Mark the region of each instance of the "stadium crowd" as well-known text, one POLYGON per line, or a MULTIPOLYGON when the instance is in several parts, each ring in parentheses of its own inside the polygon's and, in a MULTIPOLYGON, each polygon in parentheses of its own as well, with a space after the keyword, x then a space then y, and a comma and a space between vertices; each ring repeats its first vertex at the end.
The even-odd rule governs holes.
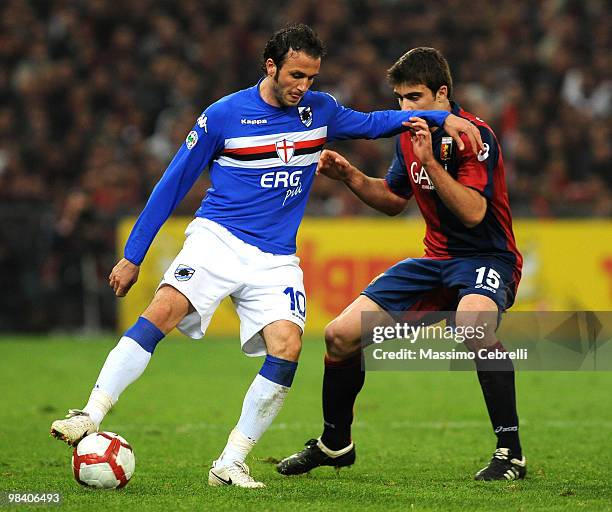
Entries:
MULTIPOLYGON (((326 43, 329 51, 314 87, 332 93, 345 105, 363 111, 397 107, 385 78, 386 69, 410 47, 434 46, 448 57, 456 81, 455 100, 484 119, 495 129, 503 148, 513 212, 515 216, 559 217, 608 216, 612 214, 611 132, 610 17, 607 2, 568 0, 448 0, 437 2, 386 0, 227 0, 125 0, 5 0, 0 7, 0 282, 4 285, 0 330, 45 330, 53 326, 68 329, 83 326, 83 300, 88 288, 95 290, 102 305, 98 326, 113 326, 115 300, 104 282, 116 258, 115 228, 118 218, 139 212, 157 180, 203 108, 226 94, 255 83, 260 75, 260 53, 270 33, 287 22, 302 21, 312 25, 326 43)), ((308 213, 315 215, 374 215, 336 182, 320 177, 313 188, 308 213)), ((359 141, 336 145, 362 170, 382 177, 392 157, 393 141, 359 141)), ((205 174, 177 211, 192 216, 208 183, 205 174)))

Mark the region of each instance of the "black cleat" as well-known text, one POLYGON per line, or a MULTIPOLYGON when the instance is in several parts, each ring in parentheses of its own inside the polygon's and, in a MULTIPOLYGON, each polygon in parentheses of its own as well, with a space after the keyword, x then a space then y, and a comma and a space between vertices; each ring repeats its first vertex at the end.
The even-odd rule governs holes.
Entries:
POLYGON ((477 472, 475 476, 475 480, 491 481, 494 480, 516 480, 523 479, 526 474, 526 460, 523 456, 521 460, 512 457, 510 450, 506 448, 497 448, 489 464, 489 465, 477 472))
POLYGON ((347 447, 348 451, 335 457, 330 456, 321 449, 320 441, 316 439, 311 439, 305 443, 306 448, 282 460, 276 466, 278 472, 284 475, 297 475, 306 473, 317 467, 324 466, 331 466, 336 468, 347 467, 355 463, 356 455, 356 451, 353 443, 347 447))

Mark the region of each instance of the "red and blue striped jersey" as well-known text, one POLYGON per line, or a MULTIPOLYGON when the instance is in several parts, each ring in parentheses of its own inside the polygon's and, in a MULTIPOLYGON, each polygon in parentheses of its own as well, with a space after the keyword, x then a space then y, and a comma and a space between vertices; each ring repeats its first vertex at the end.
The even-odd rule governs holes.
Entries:
POLYGON ((426 223, 425 256, 438 259, 446 259, 454 257, 484 256, 489 255, 502 258, 513 264, 519 274, 522 267, 522 257, 516 246, 506 185, 504 166, 501 149, 492 129, 481 119, 465 111, 453 102, 452 113, 468 120, 478 127, 486 149, 475 156, 469 141, 464 135, 465 148, 462 152, 458 150, 452 138, 441 128, 432 133, 432 143, 435 158, 457 182, 478 191, 487 199, 487 209, 481 224, 469 229, 446 206, 437 194, 433 183, 414 154, 410 133, 406 132, 397 137, 396 154, 385 178, 391 191, 404 198, 414 197, 426 223))

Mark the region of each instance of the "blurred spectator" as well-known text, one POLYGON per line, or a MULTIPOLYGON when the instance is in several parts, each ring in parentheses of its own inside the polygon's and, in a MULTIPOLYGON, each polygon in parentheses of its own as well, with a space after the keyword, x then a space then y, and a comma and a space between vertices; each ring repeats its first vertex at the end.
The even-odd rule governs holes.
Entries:
MULTIPOLYGON (((397 107, 385 79, 385 70, 411 46, 435 46, 448 56, 457 85, 455 100, 490 123, 500 138, 507 167, 511 201, 516 216, 610 216, 612 212, 611 134, 610 15, 606 0, 564 0, 524 1, 450 0, 426 3, 391 0, 292 0, 288 1, 150 0, 5 0, 0 6, 0 263, 0 282, 17 291, 3 301, 0 330, 73 328, 87 324, 109 328, 113 322, 112 296, 106 291, 106 277, 115 257, 114 228, 119 217, 138 213, 156 181, 202 109, 228 92, 251 85, 259 78, 258 57, 269 34, 287 22, 302 21, 313 25, 330 49, 315 87, 332 93, 353 109, 370 110, 397 107), (102 315, 91 324, 84 303, 98 301, 102 315), (31 318, 16 320, 27 305, 39 305, 31 318), (36 239, 34 248, 22 242, 36 239)), ((314 215, 374 215, 339 184, 323 178, 316 180, 307 212, 314 215)), ((369 174, 383 176, 391 159, 392 141, 361 141, 336 145, 356 164, 369 174)), ((190 216, 199 203, 206 178, 178 209, 190 216)))

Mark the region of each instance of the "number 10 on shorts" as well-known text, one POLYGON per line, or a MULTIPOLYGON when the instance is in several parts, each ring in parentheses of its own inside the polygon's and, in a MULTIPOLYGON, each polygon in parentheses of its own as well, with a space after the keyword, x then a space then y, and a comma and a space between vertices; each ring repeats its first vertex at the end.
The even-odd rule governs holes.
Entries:
POLYGON ((300 317, 305 318, 306 314, 306 298, 304 294, 300 291, 295 291, 293 287, 288 287, 282 292, 290 297, 290 308, 293 313, 297 313, 300 317))

